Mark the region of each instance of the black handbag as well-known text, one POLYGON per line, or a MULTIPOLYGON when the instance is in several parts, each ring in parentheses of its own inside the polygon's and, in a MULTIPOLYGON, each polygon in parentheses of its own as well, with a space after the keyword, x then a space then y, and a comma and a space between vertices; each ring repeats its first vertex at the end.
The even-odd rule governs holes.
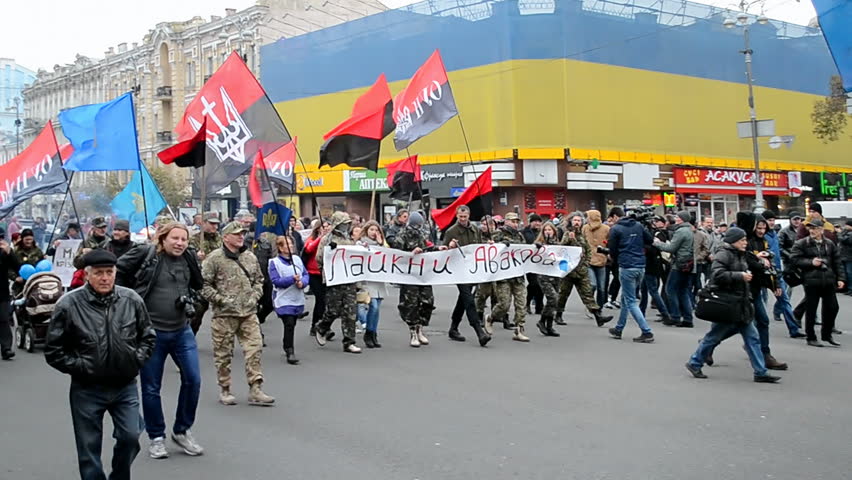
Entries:
POLYGON ((782 274, 782 278, 786 284, 792 287, 796 287, 802 285, 803 281, 802 277, 802 273, 800 269, 791 263, 787 265, 782 274))
POLYGON ((704 287, 699 291, 694 313, 697 318, 715 323, 735 324, 740 323, 748 323, 748 319, 746 313, 746 304, 748 300, 747 293, 740 294, 704 287))

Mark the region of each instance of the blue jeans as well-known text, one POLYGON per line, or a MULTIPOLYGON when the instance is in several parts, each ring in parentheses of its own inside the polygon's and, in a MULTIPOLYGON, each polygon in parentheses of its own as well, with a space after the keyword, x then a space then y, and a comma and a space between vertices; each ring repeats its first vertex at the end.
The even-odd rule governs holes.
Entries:
POLYGON ((793 308, 790 302, 788 292, 788 286, 780 277, 778 280, 778 285, 782 293, 781 297, 777 297, 773 309, 773 315, 779 318, 783 318, 791 336, 800 333, 800 328, 797 324, 793 312, 793 308))
POLYGON ((759 335, 761 350, 765 355, 770 355, 769 338, 769 325, 770 321, 766 309, 763 293, 759 294, 753 299, 753 303, 755 311, 755 327, 759 335))
POLYGON ((606 267, 604 266, 599 267, 591 266, 588 268, 591 285, 595 291, 596 302, 600 308, 607 302, 606 267))
POLYGON ((380 311, 380 307, 383 299, 381 298, 371 298, 368 310, 366 316, 366 330, 372 332, 376 332, 378 327, 380 311))
POLYGON ((693 323, 692 312, 692 293, 691 282, 693 275, 692 273, 685 273, 673 268, 669 275, 666 285, 669 312, 673 321, 678 322, 683 318, 683 322, 689 324, 693 323))
POLYGON ((104 413, 108 412, 112 418, 114 445, 110 480, 129 480, 131 476, 131 466, 140 449, 139 438, 143 428, 143 422, 139 412, 139 399, 135 380, 124 387, 111 387, 86 385, 72 381, 69 394, 71 412, 81 480, 106 480, 101 458, 102 448, 104 413))
POLYGON ((184 434, 194 423, 200 394, 201 380, 197 344, 191 328, 188 324, 182 330, 171 332, 157 330, 155 346, 152 355, 140 372, 143 411, 146 430, 150 439, 164 437, 166 428, 160 393, 165 362, 170 354, 180 371, 181 383, 173 429, 173 433, 184 434))
POLYGON ((639 307, 636 297, 637 288, 643 280, 644 274, 644 268, 619 268, 619 278, 621 285, 621 308, 618 322, 615 328, 619 331, 622 331, 626 325, 628 312, 632 315, 637 324, 643 333, 652 333, 651 329, 647 323, 639 307))
POLYGON ((664 316, 668 316, 669 314, 667 307, 660 294, 660 278, 653 275, 645 275, 642 285, 640 305, 641 312, 645 315, 649 294, 657 306, 659 312, 664 316))
POLYGON ((847 292, 852 292, 852 287, 849 286, 849 283, 852 282, 852 261, 848 261, 850 262, 844 262, 845 273, 846 277, 846 283, 845 287, 847 292))
POLYGON ((760 342, 758 334, 753 322, 746 324, 733 324, 713 323, 710 330, 702 339, 696 351, 690 358, 689 363, 692 367, 697 369, 702 367, 708 354, 711 354, 718 345, 725 339, 738 333, 742 336, 755 376, 763 376, 767 374, 764 357, 760 349, 760 342))

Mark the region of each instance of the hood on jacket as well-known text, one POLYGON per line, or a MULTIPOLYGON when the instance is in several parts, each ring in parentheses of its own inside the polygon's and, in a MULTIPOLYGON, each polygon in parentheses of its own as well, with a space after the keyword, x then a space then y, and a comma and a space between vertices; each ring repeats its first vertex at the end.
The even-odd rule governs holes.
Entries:
POLYGON ((631 227, 637 223, 637 222, 634 218, 630 217, 625 217, 620 219, 617 223, 617 225, 621 225, 627 227, 631 227))
POLYGON ((596 210, 588 210, 586 213, 589 227, 593 230, 600 228, 602 224, 602 220, 600 211, 596 210))

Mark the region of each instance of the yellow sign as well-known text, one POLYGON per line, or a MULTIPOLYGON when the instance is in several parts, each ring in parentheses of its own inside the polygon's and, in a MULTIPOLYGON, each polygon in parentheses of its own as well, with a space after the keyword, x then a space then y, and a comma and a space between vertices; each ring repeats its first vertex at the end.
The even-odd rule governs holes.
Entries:
POLYGON ((296 174, 296 192, 300 194, 323 193, 344 193, 343 170, 336 171, 302 173, 296 174))

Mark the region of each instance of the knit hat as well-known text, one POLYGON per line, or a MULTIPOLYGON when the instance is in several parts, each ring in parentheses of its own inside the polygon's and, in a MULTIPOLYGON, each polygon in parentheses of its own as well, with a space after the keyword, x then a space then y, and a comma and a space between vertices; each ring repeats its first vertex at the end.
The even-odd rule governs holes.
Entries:
POLYGON ((21 231, 21 238, 28 237, 34 237, 34 233, 32 229, 26 228, 21 231))
POLYGON ((789 214, 791 220, 798 218, 799 219, 804 219, 805 217, 802 212, 798 211, 793 211, 789 214))
POLYGON ((116 220, 113 230, 127 231, 128 233, 130 230, 130 225, 128 220, 116 220))
POLYGON ((733 228, 728 229, 724 235, 723 239, 725 243, 731 244, 735 243, 740 240, 746 237, 746 232, 740 228, 736 227, 731 227, 733 228))
POLYGON ((772 219, 776 219, 777 217, 774 211, 767 209, 761 213, 762 217, 766 220, 772 219))
POLYGON ((423 225, 424 221, 423 216, 418 212, 412 212, 409 216, 408 221, 408 225, 412 227, 418 228, 423 225))
POLYGON ((536 221, 542 222, 542 217, 539 215, 534 213, 529 216, 528 222, 530 223, 536 221))
POLYGON ((821 215, 823 214, 823 210, 821 205, 819 203, 815 202, 811 204, 810 205, 809 210, 819 213, 821 215))
POLYGON ((687 211, 683 210, 678 212, 677 211, 677 216, 684 222, 688 223, 691 221, 692 217, 690 213, 687 211))

